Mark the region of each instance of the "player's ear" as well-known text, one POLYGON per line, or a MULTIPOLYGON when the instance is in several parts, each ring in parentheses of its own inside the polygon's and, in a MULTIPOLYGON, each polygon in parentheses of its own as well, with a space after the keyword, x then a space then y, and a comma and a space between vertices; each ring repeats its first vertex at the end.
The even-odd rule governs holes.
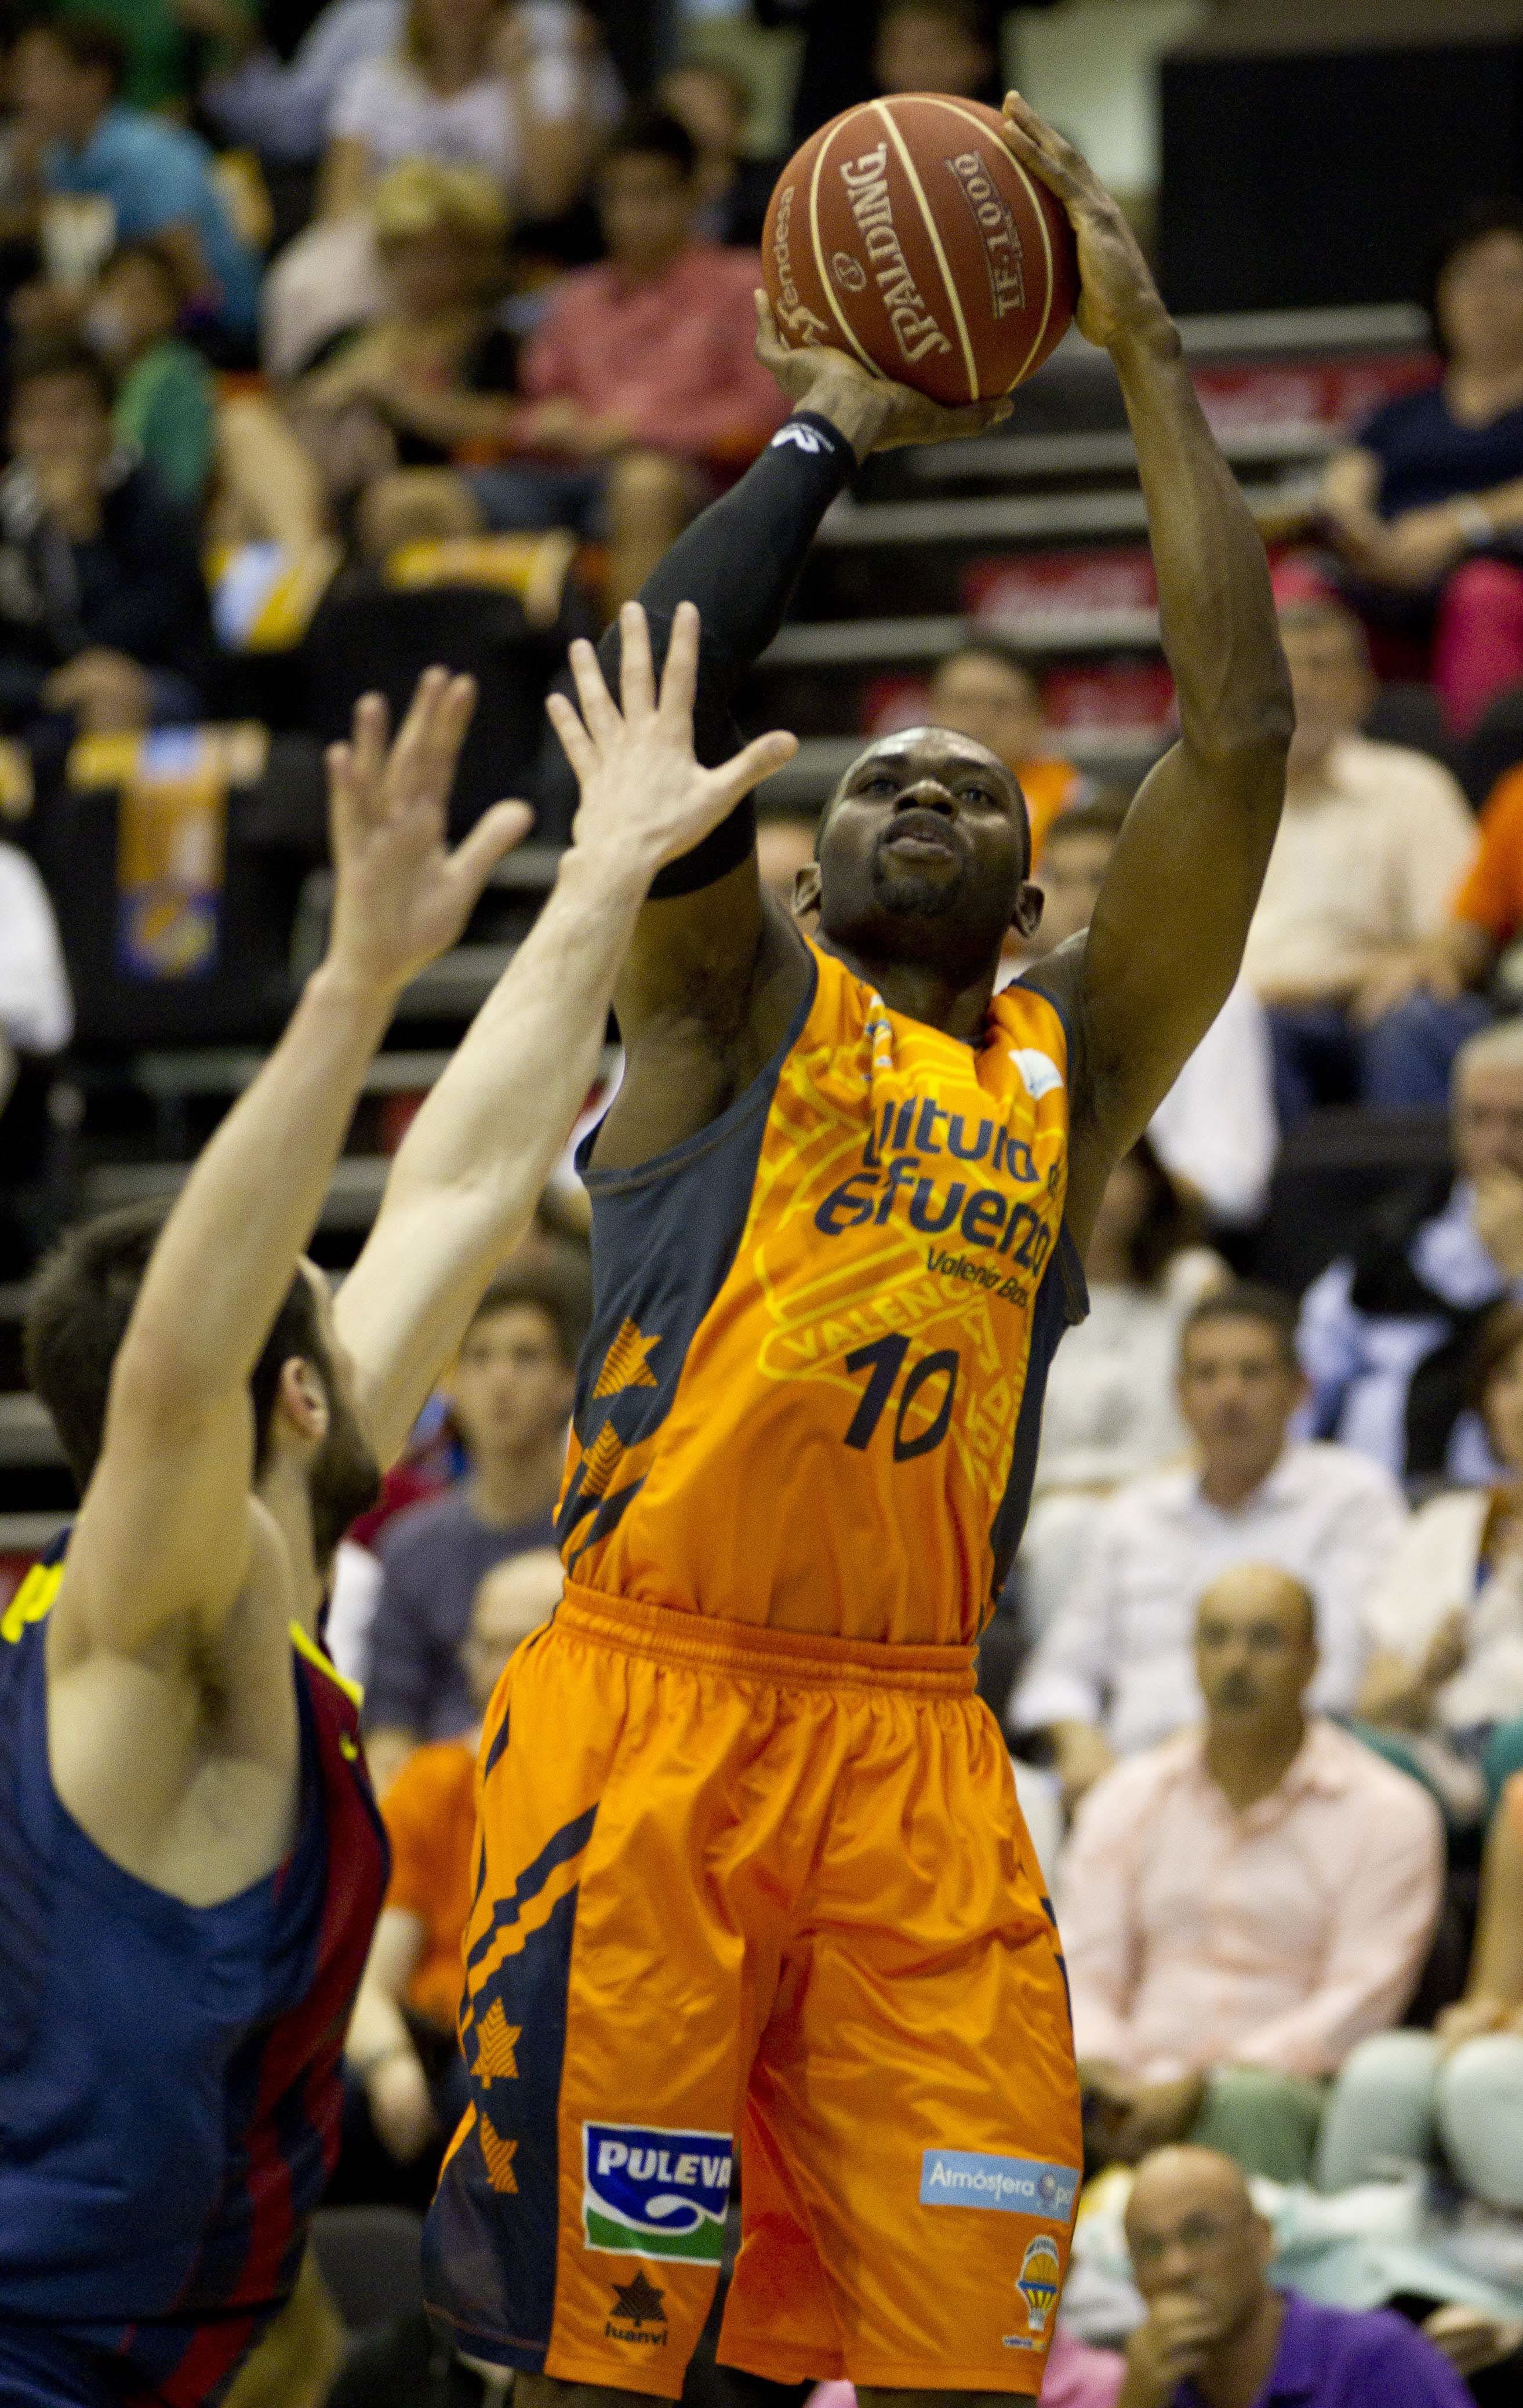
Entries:
POLYGON ((286 1358, 281 1367, 277 1390, 276 1404, 302 1438, 320 1443, 328 1431, 330 1409, 325 1384, 315 1365, 309 1358, 297 1355, 286 1358))
POLYGON ((810 862, 796 871, 791 899, 791 911, 796 921, 806 919, 818 911, 820 903, 821 877, 818 862, 810 862))
POLYGON ((1027 881, 1023 881, 1018 892, 1010 925, 1023 939, 1029 940, 1037 932, 1042 916, 1044 898, 1042 889, 1027 881))

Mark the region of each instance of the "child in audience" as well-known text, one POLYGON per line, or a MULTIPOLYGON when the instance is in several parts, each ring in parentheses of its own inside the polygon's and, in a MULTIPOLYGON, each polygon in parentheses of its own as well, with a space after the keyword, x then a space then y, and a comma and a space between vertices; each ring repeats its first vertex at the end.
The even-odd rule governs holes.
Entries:
POLYGON ((201 354, 178 337, 176 330, 187 297, 176 261, 167 250, 150 239, 121 247, 105 267, 85 324, 86 336, 118 374, 119 381, 113 423, 119 437, 136 446, 155 470, 165 489, 179 502, 197 509, 204 503, 211 477, 216 443, 216 399, 213 380, 201 354))
POLYGON ((380 2189, 426 2205, 437 2174, 438 2150, 467 2103, 454 2031, 461 1992, 461 1943, 470 1906, 475 1762, 481 1714, 514 1648, 553 1612, 563 1585, 560 1558, 547 1547, 499 1563, 478 1585, 460 1658, 477 1721, 467 1733, 415 1750, 387 1792, 382 1809, 392 1849, 392 1879, 354 2009, 345 2051, 352 2089, 342 2186, 346 2196, 380 2189), (403 2174, 390 2176, 374 2145, 376 2142, 403 2174))

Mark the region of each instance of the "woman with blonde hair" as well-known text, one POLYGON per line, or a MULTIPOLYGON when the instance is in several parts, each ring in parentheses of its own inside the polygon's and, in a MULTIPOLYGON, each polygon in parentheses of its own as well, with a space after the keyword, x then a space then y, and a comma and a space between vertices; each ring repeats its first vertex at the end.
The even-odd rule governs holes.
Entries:
POLYGON ((386 292, 366 204, 380 179, 408 159, 480 169, 501 193, 510 220, 554 218, 566 210, 582 188, 600 133, 619 112, 619 89, 591 18, 568 0, 409 0, 399 42, 391 51, 361 61, 340 81, 330 111, 317 220, 285 248, 266 277, 262 300, 262 361, 270 374, 290 378, 312 363, 337 334, 372 320, 385 305, 386 292))
POLYGON ((320 367, 276 394, 244 394, 224 402, 219 416, 220 534, 226 543, 273 540, 300 554, 323 539, 346 505, 395 470, 437 468, 467 447, 496 448, 512 425, 516 345, 498 313, 507 280, 508 206, 499 186, 479 166, 412 158, 391 170, 373 186, 365 214, 381 276, 376 313, 320 367))

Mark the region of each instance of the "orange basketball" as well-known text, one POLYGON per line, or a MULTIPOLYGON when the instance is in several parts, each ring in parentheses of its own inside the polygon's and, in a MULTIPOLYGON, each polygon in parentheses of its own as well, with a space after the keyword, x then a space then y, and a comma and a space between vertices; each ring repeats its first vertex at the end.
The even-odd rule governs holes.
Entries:
POLYGON ((1075 247, 1067 218, 1054 196, 1013 158, 1000 138, 999 114, 981 104, 937 94, 901 94, 855 106, 819 130, 785 167, 770 200, 763 241, 764 276, 783 338, 791 348, 824 344, 847 351, 868 366, 950 405, 999 395, 1029 376, 1050 353, 1070 322, 1079 288, 1075 247))

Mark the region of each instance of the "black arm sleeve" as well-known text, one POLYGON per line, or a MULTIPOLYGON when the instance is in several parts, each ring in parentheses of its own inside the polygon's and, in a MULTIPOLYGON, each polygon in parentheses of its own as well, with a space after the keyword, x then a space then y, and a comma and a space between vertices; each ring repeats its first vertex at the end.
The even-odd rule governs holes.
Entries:
MULTIPOLYGON (((700 761, 713 767, 738 750, 741 739, 730 705, 744 677, 776 635, 824 512, 847 483, 857 464, 852 447, 836 427, 811 411, 792 416, 741 479, 686 529, 647 581, 639 597, 647 612, 658 675, 678 603, 690 599, 699 609, 702 626, 694 739, 700 761)), ((694 891, 716 881, 744 856, 751 844, 754 818, 749 797, 702 844, 660 873, 651 892, 658 897, 694 891)), ((598 659, 611 692, 618 694, 620 638, 616 622, 600 639, 598 659)))

